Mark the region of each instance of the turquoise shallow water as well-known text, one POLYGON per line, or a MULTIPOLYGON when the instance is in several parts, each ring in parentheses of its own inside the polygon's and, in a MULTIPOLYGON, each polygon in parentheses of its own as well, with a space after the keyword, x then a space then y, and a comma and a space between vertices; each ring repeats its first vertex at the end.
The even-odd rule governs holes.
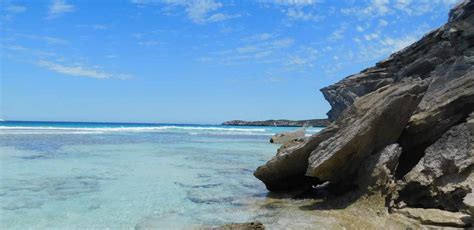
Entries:
MULTIPOLYGON (((257 219, 262 219, 262 215, 272 215, 260 210, 256 204, 266 199, 267 193, 263 185, 252 174, 254 169, 274 155, 279 146, 267 143, 271 134, 298 128, 206 126, 198 125, 115 124, 97 123, 78 123, 0 122, 0 229, 46 228, 65 229, 121 229, 146 228, 182 229, 204 226, 211 226, 232 222, 242 222, 257 219)), ((318 128, 308 129, 308 134, 318 132, 318 128)))

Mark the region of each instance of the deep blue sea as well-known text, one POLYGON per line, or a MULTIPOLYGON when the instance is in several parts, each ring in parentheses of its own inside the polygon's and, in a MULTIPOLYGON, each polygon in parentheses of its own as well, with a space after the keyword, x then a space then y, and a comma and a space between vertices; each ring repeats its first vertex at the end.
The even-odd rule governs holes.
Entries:
MULTIPOLYGON (((230 222, 243 222, 257 219, 270 226, 285 228, 285 219, 293 221, 294 212, 285 213, 272 207, 269 203, 273 202, 262 183, 252 176, 254 170, 273 156, 279 146, 268 142, 271 135, 279 132, 299 129, 295 127, 240 127, 212 125, 156 124, 54 122, 35 122, 1 121, 0 129, 0 229, 187 229, 218 225, 230 222)), ((319 132, 319 128, 306 129, 307 135, 319 132)))

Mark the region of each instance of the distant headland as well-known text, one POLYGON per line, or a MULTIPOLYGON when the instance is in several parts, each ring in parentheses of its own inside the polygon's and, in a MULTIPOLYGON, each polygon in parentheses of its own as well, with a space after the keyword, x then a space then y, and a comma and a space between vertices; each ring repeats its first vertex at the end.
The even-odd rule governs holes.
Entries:
POLYGON ((224 122, 222 125, 243 126, 271 126, 292 127, 325 127, 329 125, 330 121, 327 119, 320 119, 298 120, 293 120, 279 119, 277 120, 254 121, 233 120, 224 122))

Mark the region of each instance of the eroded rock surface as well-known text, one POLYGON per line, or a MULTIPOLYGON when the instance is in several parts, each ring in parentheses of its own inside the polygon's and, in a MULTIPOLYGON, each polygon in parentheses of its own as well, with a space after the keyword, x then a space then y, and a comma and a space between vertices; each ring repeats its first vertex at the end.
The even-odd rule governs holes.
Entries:
POLYGON ((435 208, 442 208, 446 210, 456 211, 468 209, 463 204, 463 198, 472 191, 474 184, 474 176, 473 172, 474 164, 474 157, 471 150, 471 134, 468 129, 466 123, 461 124, 453 127, 432 145, 425 150, 425 155, 420 161, 404 178, 405 186, 400 192, 400 199, 412 206, 418 207, 435 208))
POLYGON ((269 190, 286 190, 311 185, 326 183, 333 187, 351 188, 356 197, 352 202, 368 196, 355 193, 353 187, 357 187, 366 194, 378 191, 383 191, 372 196, 382 195, 387 206, 400 208, 405 206, 404 213, 421 222, 441 226, 467 227, 464 220, 463 223, 450 220, 445 222, 435 220, 447 213, 458 215, 472 214, 473 210, 474 162, 474 45, 474 0, 464 0, 450 12, 448 23, 424 36, 421 40, 392 55, 387 59, 357 74, 353 75, 321 90, 332 107, 328 114, 333 123, 319 133, 307 139, 286 144, 279 149, 277 155, 264 165, 258 168, 254 175, 265 183, 269 190), (408 208, 430 208, 425 212, 419 209, 408 208), (438 216, 433 219, 429 216, 438 216))
POLYGON ((359 73, 348 77, 334 84, 320 90, 332 107, 328 114, 329 120, 336 120, 343 112, 347 108, 354 103, 355 99, 374 91, 384 86, 398 82, 402 80, 409 80, 419 78, 425 79, 433 77, 434 72, 438 71, 449 70, 453 72, 465 72, 472 71, 473 51, 474 18, 473 20, 474 5, 473 1, 468 0, 464 1, 451 11, 448 23, 440 28, 429 33, 417 42, 396 53, 392 54, 388 59, 378 63, 373 67, 366 69, 359 73))
POLYGON ((309 159, 309 165, 305 175, 319 178, 324 181, 339 182, 354 174, 356 170, 360 167, 361 161, 369 155, 380 151, 388 145, 396 142, 408 121, 412 113, 417 106, 426 88, 426 83, 421 80, 415 83, 401 83, 391 86, 387 86, 358 99, 335 123, 341 128, 336 134, 319 144, 311 153, 309 159))
POLYGON ((397 144, 387 145, 382 151, 368 157, 364 162, 358 171, 357 179, 356 184, 362 189, 367 191, 364 192, 371 192, 380 191, 387 194, 388 186, 393 182, 395 174, 395 170, 398 164, 398 159, 402 151, 401 147, 397 144))
POLYGON ((447 227, 466 228, 472 226, 472 220, 469 215, 457 212, 452 212, 435 209, 408 208, 399 209, 393 211, 396 213, 401 214, 409 218, 415 219, 424 225, 430 225, 433 227, 447 227))
POLYGON ((308 165, 308 159, 310 152, 324 140, 333 135, 338 129, 336 126, 329 126, 317 134, 310 137, 301 143, 295 143, 283 146, 279 148, 276 155, 264 165, 258 167, 254 174, 254 176, 264 182, 268 190, 274 191, 291 189, 303 185, 307 185, 313 180, 304 175, 308 165))

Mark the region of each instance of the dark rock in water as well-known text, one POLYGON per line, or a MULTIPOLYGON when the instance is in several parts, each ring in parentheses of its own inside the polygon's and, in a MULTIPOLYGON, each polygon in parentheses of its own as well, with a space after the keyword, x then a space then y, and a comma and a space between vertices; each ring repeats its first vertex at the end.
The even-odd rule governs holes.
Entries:
POLYGON ((271 143, 284 144, 293 141, 297 139, 304 138, 305 136, 305 131, 304 129, 300 129, 300 130, 289 132, 278 133, 271 137, 270 142, 271 143))
POLYGON ((412 113, 417 106, 426 87, 425 82, 419 81, 417 82, 407 82, 385 87, 358 99, 335 123, 340 129, 337 133, 317 146, 311 153, 309 159, 309 164, 306 175, 318 178, 325 181, 340 182, 345 179, 349 179, 348 176, 353 175, 360 166, 363 159, 373 153, 380 151, 390 144, 395 143, 398 139, 409 119, 412 113))
POLYGON ((314 180, 304 175, 308 165, 308 158, 311 150, 318 146, 323 141, 333 135, 338 128, 334 126, 330 126, 320 132, 310 137, 302 143, 293 143, 286 145, 284 145, 278 149, 276 156, 269 160, 265 165, 258 167, 254 174, 254 176, 264 182, 268 190, 274 191, 291 189, 302 185, 306 186, 310 185, 314 180))
POLYGON ((247 223, 234 223, 228 224, 218 227, 214 228, 210 228, 210 229, 217 230, 264 230, 265 228, 265 226, 260 222, 251 222, 247 223))
POLYGON ((432 145, 425 150, 425 155, 418 163, 404 178, 406 184, 403 189, 399 192, 400 196, 399 199, 414 207, 437 208, 441 208, 452 211, 467 210, 468 208, 463 203, 463 199, 467 194, 472 192, 474 185, 474 156, 472 153, 472 142, 471 135, 465 123, 453 127, 432 145))
POLYGON ((294 121, 290 120, 286 120, 280 119, 281 120, 277 120, 255 121, 247 121, 237 120, 227 121, 223 123, 222 124, 222 125, 243 126, 271 126, 292 127, 325 127, 329 125, 330 121, 326 119, 320 119, 302 120, 298 120, 294 121))

